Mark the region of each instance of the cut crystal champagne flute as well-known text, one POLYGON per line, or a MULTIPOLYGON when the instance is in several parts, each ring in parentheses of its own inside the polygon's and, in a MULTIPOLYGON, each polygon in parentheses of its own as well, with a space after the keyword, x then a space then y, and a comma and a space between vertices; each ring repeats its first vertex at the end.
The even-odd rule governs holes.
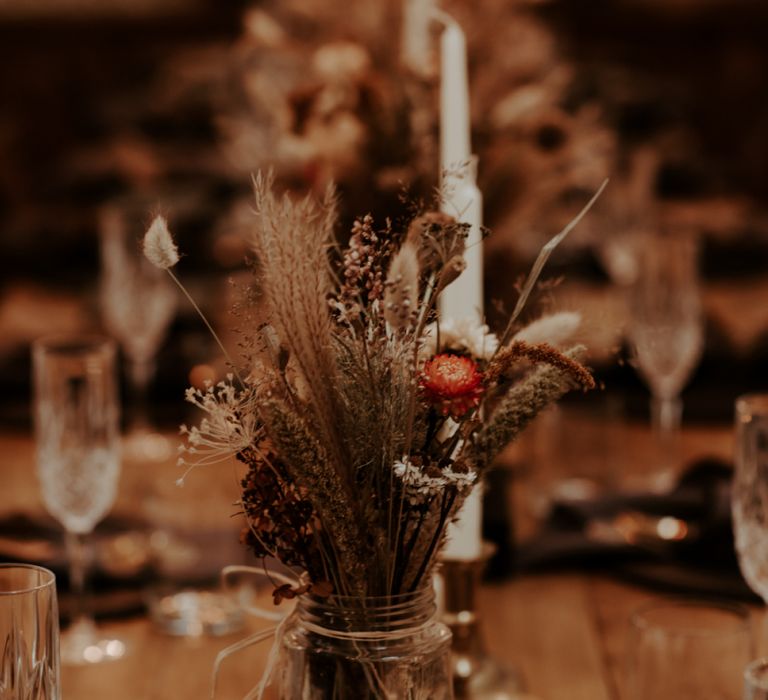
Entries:
MULTIPOLYGON (((768 553, 765 544, 768 533, 768 393, 753 393, 738 397, 735 402, 735 466, 731 492, 731 508, 735 547, 741 572, 750 588, 768 603, 768 553)), ((768 659, 758 659, 748 666, 744 676, 744 700, 768 700, 768 659)))
POLYGON ((4 700, 60 700, 59 622, 55 578, 51 571, 38 566, 11 563, 0 565, 0 697, 4 700))
POLYGON ((133 408, 126 441, 126 449, 131 455, 141 458, 166 458, 168 450, 162 438, 152 431, 147 409, 147 394, 156 370, 156 355, 174 315, 177 304, 177 291, 166 274, 149 263, 141 252, 141 240, 152 204, 150 199, 136 196, 114 201, 104 206, 100 214, 101 281, 100 292, 104 323, 107 330, 120 343, 127 361, 127 372, 133 408))
POLYGON ((735 468, 731 494, 735 546, 741 571, 748 584, 764 601, 768 603, 768 550, 765 545, 768 534, 768 393, 742 395, 735 401, 735 433, 736 437, 735 468))
POLYGON ((95 337, 63 337, 42 338, 33 344, 34 411, 38 477, 45 507, 64 527, 70 571, 73 610, 71 625, 62 636, 61 654, 63 663, 96 662, 124 655, 124 645, 118 640, 99 640, 94 621, 86 603, 86 576, 91 558, 89 536, 98 522, 109 512, 116 498, 120 471, 119 414, 115 365, 115 343, 110 339, 95 337))
POLYGON ((658 467, 647 486, 663 489, 669 485, 677 459, 678 440, 682 414, 681 392, 701 357, 704 341, 703 316, 698 284, 696 239, 682 231, 665 233, 650 233, 644 236, 639 252, 639 276, 629 292, 629 337, 637 369, 651 390, 651 420, 660 449, 658 467))

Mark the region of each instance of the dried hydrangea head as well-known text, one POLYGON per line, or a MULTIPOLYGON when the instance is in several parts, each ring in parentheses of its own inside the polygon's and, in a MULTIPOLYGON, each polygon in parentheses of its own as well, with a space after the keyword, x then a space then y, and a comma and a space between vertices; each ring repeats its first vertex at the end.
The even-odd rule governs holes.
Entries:
POLYGON ((425 365, 419 380, 419 384, 424 400, 435 408, 443 415, 450 415, 457 420, 479 404, 484 391, 483 377, 475 362, 469 357, 452 354, 439 354, 430 359, 425 365))
POLYGON ((166 270, 176 265, 179 260, 179 253, 168 228, 166 219, 159 214, 152 222, 143 239, 143 253, 150 262, 157 267, 166 270))

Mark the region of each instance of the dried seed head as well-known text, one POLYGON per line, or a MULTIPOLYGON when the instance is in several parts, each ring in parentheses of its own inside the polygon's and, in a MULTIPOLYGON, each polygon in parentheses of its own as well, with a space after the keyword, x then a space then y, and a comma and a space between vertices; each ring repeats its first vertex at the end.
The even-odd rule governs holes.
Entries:
POLYGON ((416 249, 411 243, 405 243, 391 261, 385 285, 384 301, 385 317, 390 326, 396 329, 403 330, 408 326, 412 318, 412 313, 418 305, 419 264, 416 249))
POLYGON ((155 266, 162 269, 168 269, 176 265, 179 260, 179 254, 168 228, 166 219, 162 216, 158 214, 152 222, 143 239, 143 251, 146 258, 155 266))

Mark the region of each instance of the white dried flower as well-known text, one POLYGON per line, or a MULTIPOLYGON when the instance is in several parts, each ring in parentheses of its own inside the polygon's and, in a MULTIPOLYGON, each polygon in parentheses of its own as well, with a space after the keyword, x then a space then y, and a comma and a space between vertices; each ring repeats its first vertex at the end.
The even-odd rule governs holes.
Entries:
POLYGON ((179 463, 190 467, 179 481, 181 483, 188 472, 193 468, 225 460, 254 443, 258 429, 257 413, 252 403, 254 398, 250 390, 238 391, 233 384, 233 375, 228 375, 226 380, 215 384, 208 384, 205 390, 188 387, 185 396, 186 400, 201 409, 206 414, 196 427, 181 426, 181 433, 186 436, 186 443, 180 450, 192 458, 180 457, 179 463))
POLYGON ((489 330, 488 325, 481 323, 476 317, 467 317, 459 319, 448 318, 441 321, 439 326, 440 348, 437 348, 437 324, 430 324, 424 334, 424 343, 422 347, 422 356, 429 357, 440 352, 450 350, 469 353, 473 358, 487 360, 491 358, 498 348, 499 342, 497 336, 489 330))
POLYGON ((394 474, 402 480, 409 503, 414 506, 424 503, 430 498, 440 494, 450 485, 456 488, 459 495, 466 495, 471 489, 477 477, 476 472, 455 472, 449 467, 440 470, 440 476, 430 476, 420 467, 413 464, 408 458, 394 462, 394 474))
POLYGON ((166 270, 176 265, 179 260, 179 253, 168 228, 166 219, 159 214, 152 222, 143 239, 143 251, 146 258, 157 267, 166 270))
POLYGON ((555 347, 561 346, 573 340, 573 337, 578 330, 581 323, 581 313, 573 311, 562 311, 540 317, 516 333, 512 340, 517 341, 524 341, 533 345, 546 342, 555 347))

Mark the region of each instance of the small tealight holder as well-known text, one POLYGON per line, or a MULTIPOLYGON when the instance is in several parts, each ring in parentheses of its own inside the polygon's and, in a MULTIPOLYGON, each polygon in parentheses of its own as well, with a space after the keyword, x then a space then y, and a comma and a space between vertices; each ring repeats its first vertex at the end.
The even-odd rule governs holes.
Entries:
POLYGON ((494 552, 494 545, 484 542, 481 557, 469 560, 445 558, 441 559, 439 590, 442 604, 442 620, 451 630, 453 637, 453 665, 454 693, 456 700, 521 700, 526 697, 525 686, 520 673, 514 668, 504 665, 488 654, 483 637, 481 620, 476 603, 476 595, 484 568, 494 552))

